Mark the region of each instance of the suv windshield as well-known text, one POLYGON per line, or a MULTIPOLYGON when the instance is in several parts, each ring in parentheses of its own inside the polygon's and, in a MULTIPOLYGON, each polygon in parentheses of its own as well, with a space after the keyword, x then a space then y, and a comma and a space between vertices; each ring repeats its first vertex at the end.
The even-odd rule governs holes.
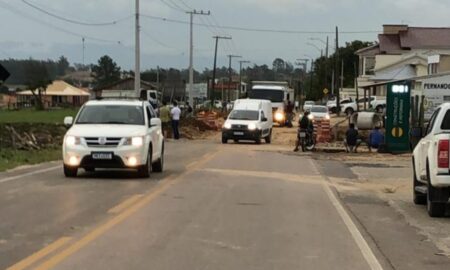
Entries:
POLYGON ((94 105, 90 106, 87 106, 83 108, 75 124, 113 124, 136 125, 144 125, 145 123, 143 110, 141 106, 119 105, 94 105))
POLYGON ((229 118, 227 119, 236 120, 258 120, 259 118, 259 112, 257 111, 236 110, 235 110, 231 112, 229 118))
POLYGON ((251 99, 255 99, 270 100, 270 101, 275 103, 279 103, 283 102, 284 98, 284 92, 281 90, 274 90, 256 89, 252 89, 249 93, 248 97, 251 99))

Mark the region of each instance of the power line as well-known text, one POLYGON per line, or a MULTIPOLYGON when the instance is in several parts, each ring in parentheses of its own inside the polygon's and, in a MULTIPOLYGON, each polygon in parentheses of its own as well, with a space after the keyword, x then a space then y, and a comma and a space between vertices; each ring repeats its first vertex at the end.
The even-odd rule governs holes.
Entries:
POLYGON ((78 21, 73 19, 69 19, 50 12, 40 7, 25 0, 21 0, 23 3, 33 8, 34 9, 39 11, 45 14, 55 18, 69 23, 87 26, 105 26, 114 25, 122 21, 128 20, 129 19, 133 17, 133 15, 128 16, 114 21, 108 22, 93 23, 78 21))
POLYGON ((81 38, 89 39, 89 40, 107 43, 113 43, 121 45, 123 44, 119 41, 116 41, 104 39, 93 37, 86 35, 81 34, 67 30, 46 22, 40 20, 21 11, 6 3, 2 1, 0 1, 0 5, 1 5, 6 9, 13 13, 17 14, 27 19, 48 27, 61 32, 74 36, 81 38))
MULTIPOLYGON (((253 28, 248 27, 228 26, 217 26, 218 28, 238 31, 251 32, 263 32, 267 33, 290 34, 335 34, 331 31, 301 31, 295 30, 275 29, 253 28)), ((143 17, 150 19, 179 24, 190 24, 190 22, 182 20, 168 18, 150 15, 148 14, 142 14, 143 17)), ((364 34, 379 33, 382 31, 372 30, 366 30, 362 31, 347 31, 339 32, 342 34, 364 34)), ((208 24, 200 23, 194 23, 194 25, 205 27, 209 26, 208 24)))
POLYGON ((160 0, 163 4, 174 10, 185 13, 187 11, 185 10, 178 5, 172 1, 169 2, 169 0, 160 0))
POLYGON ((167 48, 179 50, 176 48, 172 47, 156 38, 148 33, 148 32, 141 28, 141 31, 144 35, 145 36, 149 39, 161 46, 167 48))

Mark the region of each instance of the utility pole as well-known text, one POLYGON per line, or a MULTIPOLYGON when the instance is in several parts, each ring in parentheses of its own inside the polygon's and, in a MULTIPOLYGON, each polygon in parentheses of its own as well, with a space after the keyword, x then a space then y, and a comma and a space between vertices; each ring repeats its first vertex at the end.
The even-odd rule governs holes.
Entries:
POLYGON ((232 38, 233 37, 217 36, 212 37, 215 39, 215 48, 214 63, 213 70, 212 87, 210 93, 211 104, 213 104, 214 98, 215 85, 216 75, 217 56, 218 48, 218 43, 219 39, 226 39, 231 40, 232 38))
MULTIPOLYGON (((339 71, 339 57, 340 59, 339 50, 339 32, 337 25, 336 27, 336 42, 335 61, 335 77, 339 74, 338 69, 339 71)), ((335 89, 337 93, 336 96, 337 114, 339 117, 340 113, 340 98, 339 81, 335 79, 335 89)))
POLYGON ((140 76, 140 34, 139 13, 139 0, 136 0, 135 3, 136 12, 135 15, 135 66, 134 85, 135 95, 138 99, 140 96, 141 83, 140 76))
POLYGON ((191 11, 185 12, 190 15, 190 46, 189 67, 189 103, 192 107, 193 101, 193 84, 194 79, 193 60, 193 52, 194 48, 193 39, 193 23, 194 15, 203 15, 207 16, 211 14, 210 11, 206 12, 202 11, 199 12, 195 10, 191 11))
POLYGON ((329 56, 329 38, 327 35, 326 44, 326 58, 330 57, 329 56))
POLYGON ((85 39, 83 36, 82 41, 82 58, 83 68, 85 64, 85 39))
POLYGON ((250 61, 239 61, 240 65, 240 69, 239 74, 240 79, 239 82, 240 80, 239 87, 239 98, 241 97, 242 91, 242 65, 245 63, 250 63, 250 61))
POLYGON ((314 61, 315 60, 311 59, 311 63, 310 78, 310 93, 312 93, 313 78, 314 68, 313 70, 314 66, 314 61))
POLYGON ((227 103, 230 100, 231 96, 230 96, 232 80, 232 59, 235 58, 242 58, 242 56, 234 55, 228 55, 229 59, 229 81, 228 88, 227 99, 227 103))
POLYGON ((304 88, 304 84, 305 74, 307 71, 307 66, 309 59, 304 59, 297 59, 297 61, 301 61, 300 62, 296 64, 303 67, 303 71, 301 74, 299 88, 299 97, 300 95, 299 102, 299 107, 302 112, 303 108, 303 104, 304 88))

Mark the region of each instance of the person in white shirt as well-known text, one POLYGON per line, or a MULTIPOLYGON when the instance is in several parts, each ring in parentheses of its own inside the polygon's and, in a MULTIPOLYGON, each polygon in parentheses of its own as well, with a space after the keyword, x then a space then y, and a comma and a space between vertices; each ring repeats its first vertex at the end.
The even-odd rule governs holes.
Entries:
POLYGON ((178 106, 177 102, 173 102, 173 107, 171 110, 172 121, 172 125, 174 137, 175 140, 177 140, 180 138, 179 129, 179 124, 181 112, 180 108, 178 106))

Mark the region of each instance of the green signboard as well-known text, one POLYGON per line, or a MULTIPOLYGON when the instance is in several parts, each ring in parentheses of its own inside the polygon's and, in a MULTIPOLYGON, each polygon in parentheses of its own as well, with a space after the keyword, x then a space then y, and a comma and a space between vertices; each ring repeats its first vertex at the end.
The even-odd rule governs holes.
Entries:
POLYGON ((398 83, 388 84, 387 99, 386 122, 386 145, 389 152, 397 153, 410 152, 409 134, 410 101, 411 91, 411 84, 407 81, 402 83, 398 83))

